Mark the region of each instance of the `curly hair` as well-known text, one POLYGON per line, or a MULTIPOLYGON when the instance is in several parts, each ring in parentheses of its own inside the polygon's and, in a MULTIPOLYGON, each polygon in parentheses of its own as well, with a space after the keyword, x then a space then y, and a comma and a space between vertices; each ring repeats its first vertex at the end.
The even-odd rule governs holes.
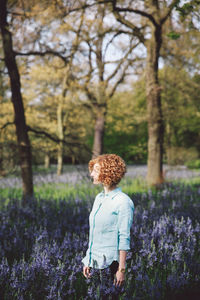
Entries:
POLYGON ((117 185, 120 181, 126 172, 126 165, 123 159, 119 156, 115 154, 103 154, 89 161, 88 165, 90 173, 93 171, 93 167, 97 162, 100 166, 100 173, 99 178, 98 178, 101 183, 110 187, 117 185))

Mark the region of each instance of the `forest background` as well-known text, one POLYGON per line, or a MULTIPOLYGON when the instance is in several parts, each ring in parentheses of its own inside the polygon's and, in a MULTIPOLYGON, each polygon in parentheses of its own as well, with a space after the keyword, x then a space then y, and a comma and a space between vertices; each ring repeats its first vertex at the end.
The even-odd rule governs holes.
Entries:
POLYGON ((148 173, 147 178, 150 184, 158 184, 164 180, 163 163, 170 165, 184 164, 196 168, 200 168, 200 50, 199 13, 200 1, 44 1, 6 1, 1 1, 0 16, 1 37, 0 44, 0 158, 0 176, 11 174, 20 164, 22 173, 24 195, 31 195, 33 191, 32 176, 32 165, 44 164, 47 169, 50 163, 57 163, 57 175, 62 174, 63 164, 86 164, 90 158, 103 153, 118 153, 129 164, 148 164, 148 173))

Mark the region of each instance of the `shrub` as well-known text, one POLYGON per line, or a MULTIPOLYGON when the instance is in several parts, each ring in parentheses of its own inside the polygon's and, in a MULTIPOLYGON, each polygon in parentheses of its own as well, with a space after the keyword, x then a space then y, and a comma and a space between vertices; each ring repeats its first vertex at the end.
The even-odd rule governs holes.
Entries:
POLYGON ((196 159, 198 160, 193 160, 186 163, 186 166, 191 169, 200 169, 200 159, 196 159))

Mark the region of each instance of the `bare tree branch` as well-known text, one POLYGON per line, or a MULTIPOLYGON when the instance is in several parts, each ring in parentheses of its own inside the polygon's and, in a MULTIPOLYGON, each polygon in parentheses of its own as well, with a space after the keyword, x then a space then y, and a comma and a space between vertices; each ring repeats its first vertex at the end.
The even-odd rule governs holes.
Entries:
POLYGON ((14 125, 16 123, 14 122, 7 122, 7 123, 3 125, 0 129, 1 130, 5 129, 6 127, 10 125, 14 125))
POLYGON ((111 43, 112 45, 112 43, 116 37, 120 35, 121 34, 127 34, 132 35, 132 32, 127 31, 123 30, 124 31, 121 30, 117 32, 116 31, 116 35, 115 33, 112 38, 108 42, 105 47, 104 54, 104 58, 105 60, 105 56, 108 48, 111 43))
POLYGON ((52 55, 56 56, 60 58, 64 61, 65 65, 68 63, 68 58, 69 60, 68 56, 67 58, 61 55, 60 53, 53 50, 48 50, 44 52, 36 51, 30 51, 25 53, 14 51, 14 55, 17 56, 27 56, 34 55, 39 56, 52 55))
POLYGON ((144 43, 145 41, 144 35, 141 32, 140 28, 139 28, 129 21, 122 16, 121 16, 119 12, 114 9, 116 8, 113 8, 113 13, 115 16, 117 21, 126 26, 130 28, 131 29, 132 29, 134 35, 138 37, 137 38, 141 41, 140 42, 144 43))
POLYGON ((89 88, 87 84, 86 84, 82 87, 85 89, 88 99, 94 104, 96 104, 97 100, 96 102, 96 98, 94 94, 89 88))
POLYGON ((119 62, 112 74, 106 79, 106 86, 110 80, 116 75, 122 63, 123 62, 127 60, 128 56, 132 51, 132 50, 138 46, 140 42, 139 42, 135 45, 134 45, 131 47, 129 49, 125 55, 120 61, 119 59, 119 62))
MULTIPOLYGON (((156 27, 158 25, 156 21, 152 15, 147 13, 147 12, 136 9, 128 8, 130 7, 122 8, 116 6, 117 2, 117 0, 113 0, 112 5, 113 3, 113 11, 118 13, 121 12, 128 12, 138 14, 149 19, 156 27)), ((137 28, 136 26, 135 28, 137 28)))
POLYGON ((119 85, 119 84, 123 82, 125 77, 127 74, 126 72, 129 66, 130 66, 129 62, 124 68, 122 73, 120 77, 115 83, 109 94, 109 98, 111 98, 114 94, 116 90, 119 85))
POLYGON ((88 3, 75 7, 70 9, 70 8, 66 11, 66 15, 70 14, 70 13, 82 10, 86 10, 85 9, 93 7, 99 4, 105 4, 112 3, 112 0, 97 0, 90 4, 86 4, 88 3))
MULTIPOLYGON (((65 140, 62 140, 54 136, 53 136, 45 131, 43 130, 41 130, 35 129, 27 125, 27 131, 30 131, 36 134, 36 135, 43 136, 44 136, 56 143, 58 143, 63 142, 65 145, 70 146, 75 146, 79 147, 81 146, 85 147, 85 145, 80 143, 75 142, 73 143, 74 142, 69 142, 65 140)), ((70 134, 69 136, 71 136, 70 134)))
POLYGON ((173 0, 171 4, 169 6, 167 11, 163 17, 161 19, 160 23, 163 24, 167 19, 171 13, 176 4, 177 4, 181 1, 179 0, 173 0))

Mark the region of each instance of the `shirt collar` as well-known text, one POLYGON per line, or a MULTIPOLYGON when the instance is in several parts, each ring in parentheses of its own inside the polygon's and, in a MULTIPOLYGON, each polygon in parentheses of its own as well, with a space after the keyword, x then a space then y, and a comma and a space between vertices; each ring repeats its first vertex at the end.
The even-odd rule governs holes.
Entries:
POLYGON ((102 196, 109 197, 111 197, 111 199, 114 195, 115 197, 115 194, 119 192, 120 190, 121 192, 121 188, 119 187, 116 188, 111 191, 107 193, 106 193, 103 191, 101 192, 102 196))

